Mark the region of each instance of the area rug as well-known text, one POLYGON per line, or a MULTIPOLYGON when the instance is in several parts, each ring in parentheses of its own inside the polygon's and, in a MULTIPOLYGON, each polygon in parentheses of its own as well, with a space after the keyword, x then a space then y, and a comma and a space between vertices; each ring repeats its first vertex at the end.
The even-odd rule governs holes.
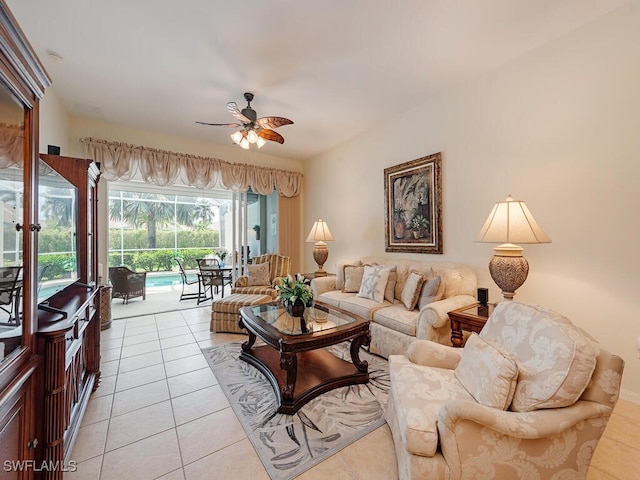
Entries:
MULTIPOLYGON (((254 367, 239 359, 241 343, 235 342, 203 349, 205 357, 258 455, 272 480, 288 480, 293 478, 334 454, 384 424, 384 410, 386 406, 389 387, 389 375, 387 362, 362 350, 359 357, 368 362, 370 379, 367 384, 336 388, 310 401, 292 416, 276 413, 274 391, 268 380, 254 367)), ((327 348, 344 360, 350 359, 348 342, 327 348)))

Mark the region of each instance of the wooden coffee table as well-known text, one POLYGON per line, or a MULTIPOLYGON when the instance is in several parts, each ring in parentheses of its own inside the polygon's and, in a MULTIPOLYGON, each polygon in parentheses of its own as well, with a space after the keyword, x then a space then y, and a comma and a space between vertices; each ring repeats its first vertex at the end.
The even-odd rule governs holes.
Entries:
POLYGON ((239 326, 248 330, 249 338, 243 343, 240 358, 259 369, 270 382, 275 390, 278 413, 293 414, 310 400, 327 391, 343 386, 368 382, 368 363, 359 359, 360 346, 370 344, 369 321, 338 308, 316 303, 315 307, 308 307, 303 318, 291 317, 279 303, 240 308, 239 326), (350 341, 350 362, 337 357, 323 347, 350 341), (266 345, 254 345, 259 337, 266 345))

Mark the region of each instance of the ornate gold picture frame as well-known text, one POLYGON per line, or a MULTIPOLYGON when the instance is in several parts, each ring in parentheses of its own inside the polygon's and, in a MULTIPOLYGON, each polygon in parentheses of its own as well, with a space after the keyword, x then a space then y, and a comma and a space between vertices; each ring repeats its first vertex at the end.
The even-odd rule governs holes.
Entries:
POLYGON ((390 252, 405 252, 435 254, 443 254, 442 227, 441 152, 384 169, 385 213, 385 251, 390 252))

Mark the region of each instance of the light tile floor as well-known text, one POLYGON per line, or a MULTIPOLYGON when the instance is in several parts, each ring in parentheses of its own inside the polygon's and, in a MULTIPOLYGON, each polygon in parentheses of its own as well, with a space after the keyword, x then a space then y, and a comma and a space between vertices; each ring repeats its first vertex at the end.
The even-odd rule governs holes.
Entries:
MULTIPOLYGON (((77 472, 65 474, 65 480, 157 479, 172 480, 213 479, 269 479, 199 348, 246 338, 241 335, 209 333, 210 306, 112 321, 111 328, 102 332, 102 381, 90 401, 71 456, 78 464, 77 472)), ((620 400, 595 453, 587 480, 626 480, 640 478, 640 405, 620 400)), ((304 480, 321 479, 352 480, 397 479, 397 468, 390 429, 385 425, 300 476, 304 480)))

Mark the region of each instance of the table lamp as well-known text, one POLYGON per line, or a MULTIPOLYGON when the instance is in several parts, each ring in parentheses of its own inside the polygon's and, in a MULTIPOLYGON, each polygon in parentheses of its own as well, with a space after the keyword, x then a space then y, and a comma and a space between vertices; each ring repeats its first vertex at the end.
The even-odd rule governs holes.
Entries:
POLYGON ((537 223, 524 202, 515 200, 509 195, 505 201, 496 203, 476 239, 477 242, 494 243, 502 243, 494 248, 494 255, 490 261, 489 266, 491 277, 501 290, 505 300, 512 300, 516 290, 525 282, 530 267, 523 255, 523 248, 514 243, 551 243, 550 239, 537 223))
POLYGON ((316 242, 313 251, 313 257, 318 266, 318 270, 314 273, 315 277, 327 276, 326 270, 324 272, 323 266, 328 257, 327 241, 333 241, 334 239, 330 231, 326 222, 321 219, 315 222, 305 242, 316 242))

